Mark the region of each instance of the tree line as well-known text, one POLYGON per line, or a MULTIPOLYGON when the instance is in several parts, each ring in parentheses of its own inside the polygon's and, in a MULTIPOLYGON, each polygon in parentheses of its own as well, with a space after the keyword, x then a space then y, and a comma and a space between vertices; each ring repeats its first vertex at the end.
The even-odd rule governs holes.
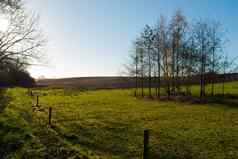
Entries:
POLYGON ((5 18, 8 22, 6 30, 0 30, 0 86, 31 86, 35 84, 34 80, 27 71, 27 67, 33 64, 38 61, 42 58, 42 51, 44 46, 46 42, 45 39, 38 26, 38 17, 35 15, 26 13, 22 0, 0 0, 0 12, 1 18, 5 18))
MULTIPOLYGON (((148 93, 149 97, 161 97, 161 86, 163 85, 166 90, 167 97, 182 95, 191 95, 191 84, 193 83, 192 79, 199 79, 200 87, 200 97, 202 98, 206 96, 206 88, 208 83, 210 83, 211 90, 210 95, 214 97, 214 84, 219 73, 223 75, 223 86, 225 81, 225 75, 230 64, 226 53, 224 53, 226 41, 227 41, 225 31, 221 24, 217 21, 200 19, 191 23, 188 22, 186 16, 178 9, 168 22, 165 17, 161 15, 156 25, 152 26, 146 25, 138 37, 133 43, 133 50, 130 56, 130 60, 127 68, 129 72, 135 79, 135 96, 145 96, 144 88, 148 88, 148 93), (186 92, 181 90, 182 84, 186 88, 186 92)), ((223 87, 223 95, 224 93, 224 85, 223 87)))

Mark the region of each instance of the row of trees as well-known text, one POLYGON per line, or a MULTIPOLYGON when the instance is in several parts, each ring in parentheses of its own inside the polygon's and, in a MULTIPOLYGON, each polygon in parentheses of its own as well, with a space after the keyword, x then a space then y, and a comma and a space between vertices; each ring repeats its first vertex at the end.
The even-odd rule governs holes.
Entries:
POLYGON ((200 98, 206 96, 205 89, 207 82, 211 83, 211 95, 214 95, 214 84, 218 73, 226 73, 228 65, 227 57, 224 56, 224 46, 226 41, 224 31, 221 24, 219 22, 206 20, 201 19, 189 24, 185 17, 179 9, 168 23, 164 17, 161 15, 157 25, 153 26, 146 25, 139 37, 135 40, 133 52, 132 52, 128 69, 131 75, 135 76, 135 82, 136 88, 135 93, 136 97, 139 93, 139 87, 141 90, 139 95, 144 96, 144 88, 149 87, 149 96, 153 97, 152 88, 155 88, 155 93, 158 98, 161 94, 161 85, 166 86, 167 97, 174 96, 184 93, 191 95, 190 85, 197 79, 200 79, 200 98), (186 92, 181 92, 181 84, 186 85, 186 92))
POLYGON ((1 86, 24 85, 31 85, 34 83, 32 78, 30 76, 28 72, 27 74, 26 68, 34 63, 38 60, 42 58, 42 51, 44 46, 46 42, 43 35, 38 27, 37 20, 37 16, 33 15, 34 14, 30 15, 26 13, 24 8, 22 0, 0 0, 0 12, 1 18, 6 18, 4 19, 9 24, 5 24, 6 29, 0 31, 0 66, 1 86))

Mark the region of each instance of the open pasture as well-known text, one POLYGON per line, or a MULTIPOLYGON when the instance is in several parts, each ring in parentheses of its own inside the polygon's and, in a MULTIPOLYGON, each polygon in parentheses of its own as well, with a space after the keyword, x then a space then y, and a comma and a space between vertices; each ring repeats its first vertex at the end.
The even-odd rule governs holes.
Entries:
MULTIPOLYGON (((59 144, 66 144, 68 148, 84 154, 89 157, 102 158, 141 158, 143 151, 143 131, 148 128, 150 136, 149 142, 150 150, 150 156, 153 158, 216 158, 238 158, 238 107, 232 106, 223 102, 223 104, 215 103, 202 104, 189 102, 167 101, 154 100, 135 98, 132 90, 124 89, 102 90, 83 91, 68 89, 39 89, 34 91, 40 95, 39 100, 39 107, 37 111, 31 112, 32 116, 31 127, 36 138, 42 138, 39 142, 49 149, 52 145, 51 140, 44 141, 41 136, 46 131, 52 135, 49 136, 57 136, 59 144), (47 126, 48 120, 48 108, 52 106, 52 128, 47 126)), ((11 110, 15 104, 24 106, 11 111, 20 111, 20 115, 23 115, 21 111, 26 111, 26 107, 34 105, 36 101, 36 97, 26 97, 24 89, 11 89, 7 92, 13 96, 22 96, 20 101, 18 97, 11 102, 13 106, 6 109, 11 110), (23 104, 18 102, 25 102, 23 104)), ((226 83, 226 92, 237 93, 237 82, 226 83)), ((195 95, 198 89, 194 85, 193 90, 195 95)), ((216 85, 218 91, 220 86, 216 85)), ((53 147, 57 150, 57 145, 53 147)))

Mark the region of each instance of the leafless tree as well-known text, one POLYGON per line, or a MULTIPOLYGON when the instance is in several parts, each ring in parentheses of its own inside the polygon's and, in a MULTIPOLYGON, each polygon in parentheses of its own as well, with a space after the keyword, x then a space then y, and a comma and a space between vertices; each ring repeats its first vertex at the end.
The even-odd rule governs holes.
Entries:
POLYGON ((221 23, 213 21, 215 22, 211 22, 210 27, 209 37, 210 39, 210 70, 211 92, 211 96, 214 96, 214 85, 216 77, 216 75, 219 71, 221 63, 221 54, 223 51, 224 40, 223 39, 224 33, 220 24, 221 23))
POLYGON ((161 15, 159 20, 154 30, 154 40, 153 42, 155 50, 155 63, 157 63, 157 80, 156 91, 156 95, 159 99, 160 95, 161 87, 161 54, 162 54, 164 49, 165 31, 164 21, 164 17, 161 15))
MULTIPOLYGON (((25 67, 29 65, 33 64, 33 62, 37 61, 43 57, 42 51, 46 43, 45 37, 43 35, 38 26, 38 16, 34 15, 29 15, 21 8, 15 7, 17 8, 12 8, 11 12, 6 12, 2 13, 7 17, 8 23, 7 30, 0 32, 0 65, 16 64, 19 66, 25 67)), ((17 7, 19 1, 9 1, 10 6, 16 5, 17 7)), ((2 4, 4 7, 7 3, 2 2, 2 4)))
POLYGON ((170 24, 170 29, 169 27, 170 33, 171 44, 172 62, 172 85, 172 90, 175 95, 175 90, 176 88, 178 93, 180 89, 179 85, 180 77, 180 75, 178 75, 183 73, 182 66, 182 54, 184 50, 183 47, 183 39, 184 41, 187 26, 187 22, 185 17, 182 13, 181 10, 177 10, 175 14, 172 18, 170 24))
POLYGON ((148 81, 149 87, 149 96, 152 97, 152 91, 151 93, 152 83, 152 48, 153 42, 152 44, 153 40, 153 32, 152 28, 148 25, 146 25, 143 31, 141 36, 142 38, 143 43, 145 51, 145 56, 147 60, 146 61, 146 66, 148 66, 148 77, 149 83, 148 81))
POLYGON ((205 21, 199 20, 193 27, 193 34, 195 41, 195 45, 200 57, 200 98, 202 99, 205 95, 205 91, 206 81, 205 76, 206 78, 206 72, 207 58, 209 47, 209 39, 208 37, 209 33, 209 29, 208 25, 205 21))
MULTIPOLYGON (((136 59, 135 66, 136 70, 136 74, 140 76, 141 82, 142 96, 144 95, 143 90, 148 84, 149 90, 149 96, 152 96, 151 88, 155 87, 156 96, 160 98, 161 79, 163 79, 163 83, 167 90, 167 95, 169 100, 171 95, 177 95, 186 94, 186 93, 180 91, 180 83, 186 84, 187 92, 187 95, 191 95, 190 85, 195 81, 190 80, 192 79, 196 81, 197 77, 200 76, 200 96, 202 100, 206 93, 206 86, 210 73, 213 77, 209 79, 212 83, 212 90, 211 94, 214 94, 215 73, 221 73, 219 65, 222 63, 220 55, 224 46, 223 41, 224 37, 222 33, 220 23, 210 23, 210 21, 201 19, 192 24, 192 25, 187 22, 186 18, 181 11, 177 11, 174 16, 170 19, 169 23, 165 23, 165 18, 161 16, 156 26, 152 27, 146 25, 146 26, 140 35, 137 41, 137 49, 134 59, 136 59)), ((136 89, 138 84, 136 80, 136 89)))

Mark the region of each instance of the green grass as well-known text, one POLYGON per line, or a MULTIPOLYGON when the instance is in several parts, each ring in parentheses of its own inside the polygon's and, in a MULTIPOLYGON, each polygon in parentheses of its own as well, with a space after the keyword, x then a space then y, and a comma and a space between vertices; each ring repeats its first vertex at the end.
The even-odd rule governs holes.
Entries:
MULTIPOLYGON (((22 158, 24 155, 28 157, 32 155, 36 158, 52 157, 56 156, 58 158, 64 154, 66 158, 74 158, 82 156, 87 156, 90 158, 113 158, 124 159, 142 158, 143 146, 143 133, 144 129, 149 129, 150 135, 150 152, 151 158, 164 158, 168 159, 177 158, 198 158, 202 159, 206 158, 213 159, 238 158, 238 107, 234 107, 234 105, 209 103, 205 104, 192 104, 188 102, 163 101, 134 98, 132 90, 121 89, 111 90, 101 90, 87 91, 55 89, 48 89, 34 90, 41 95, 39 99, 41 111, 32 112, 32 106, 36 101, 35 97, 26 96, 26 90, 19 88, 9 89, 7 93, 11 97, 11 101, 0 115, 0 126, 5 129, 0 129, 1 142, 0 144, 21 141, 18 147, 14 149, 10 147, 9 153, 12 158, 22 158), (53 124, 52 128, 47 127, 48 117, 48 106, 53 108, 52 120, 53 124)), ((238 94, 238 82, 226 83, 226 93, 231 93, 238 94)), ((193 90, 194 95, 198 95, 199 88, 194 85, 193 90)), ((221 84, 216 84, 216 94, 221 90, 221 84)))

